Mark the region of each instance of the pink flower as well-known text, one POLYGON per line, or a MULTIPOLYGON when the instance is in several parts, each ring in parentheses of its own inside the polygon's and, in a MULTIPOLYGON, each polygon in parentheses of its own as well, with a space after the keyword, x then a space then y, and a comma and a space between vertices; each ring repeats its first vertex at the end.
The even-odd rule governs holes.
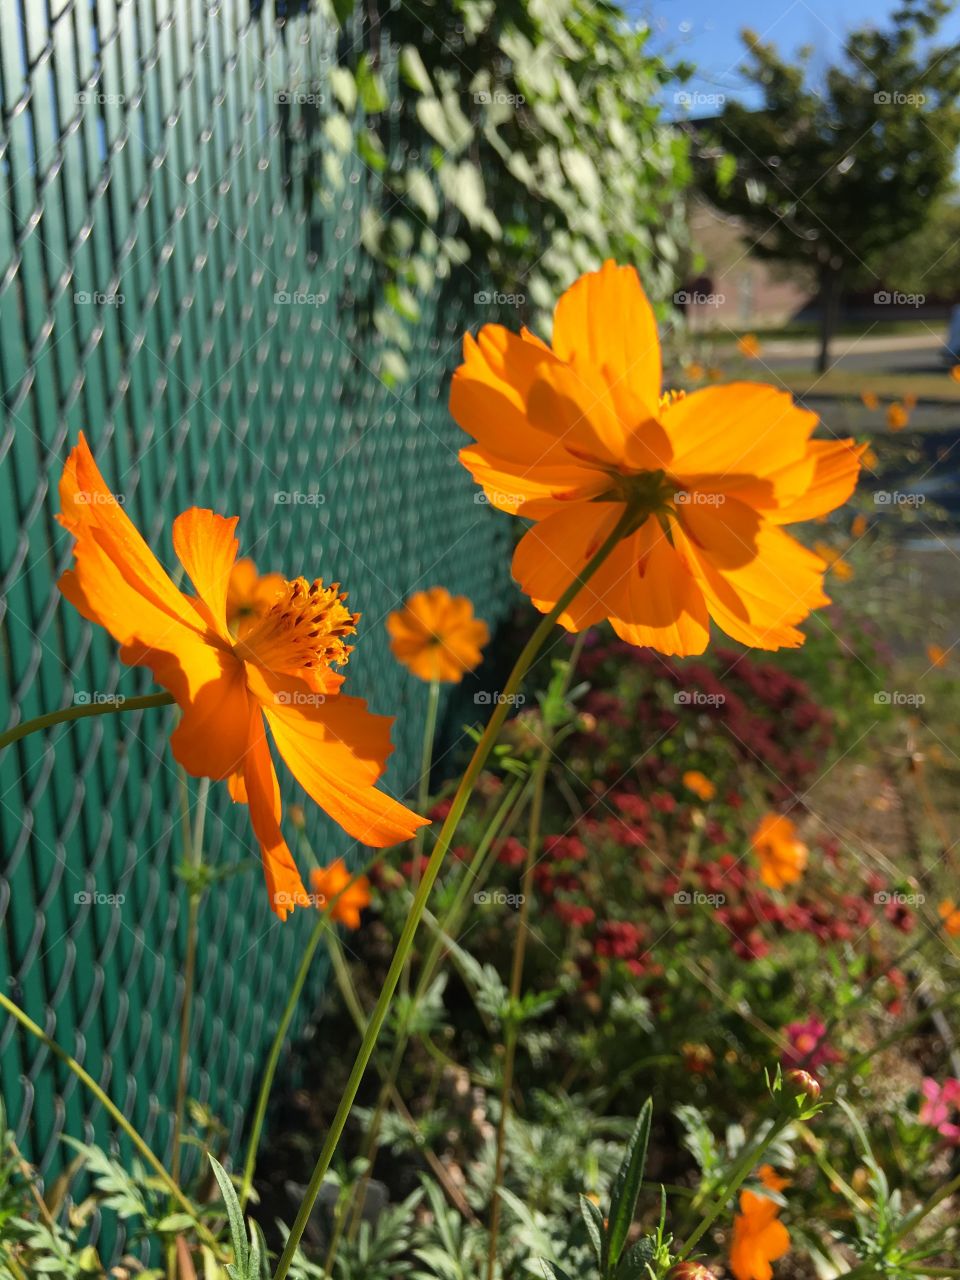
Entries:
POLYGON ((840 1056, 825 1040, 826 1026, 818 1017, 812 1016, 805 1022, 793 1022, 784 1029, 791 1047, 784 1054, 784 1063, 789 1066, 815 1071, 821 1067, 840 1060, 840 1056))
POLYGON ((920 1123, 933 1128, 950 1143, 960 1146, 960 1124, 950 1118, 960 1111, 960 1079, 948 1078, 941 1087, 933 1078, 927 1077, 922 1082, 921 1091, 924 1099, 920 1106, 919 1119, 920 1123))

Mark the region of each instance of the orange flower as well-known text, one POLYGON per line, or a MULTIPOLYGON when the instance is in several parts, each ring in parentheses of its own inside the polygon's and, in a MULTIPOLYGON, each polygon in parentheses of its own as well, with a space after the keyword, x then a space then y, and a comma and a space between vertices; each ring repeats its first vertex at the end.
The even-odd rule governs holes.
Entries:
POLYGON ((938 912, 943 922, 943 926, 946 933, 951 936, 960 936, 960 910, 952 899, 946 899, 939 904, 938 912))
POLYGON ((700 771, 687 771, 682 776, 682 782, 685 787, 696 795, 700 800, 707 802, 714 798, 716 791, 716 786, 700 771))
POLYGON ((758 1181, 768 1190, 779 1193, 789 1186, 791 1180, 780 1176, 770 1164, 762 1164, 757 1171, 758 1181))
POLYGON ((226 611, 228 625, 234 634, 248 627, 267 612, 286 586, 286 581, 280 573, 258 575, 254 561, 248 557, 237 559, 230 574, 227 592, 226 611))
POLYGON ((767 649, 801 645, 804 637, 795 625, 828 599, 822 591, 823 561, 786 534, 781 526, 832 510, 848 497, 857 481, 859 449, 850 441, 812 441, 816 418, 774 388, 742 383, 661 397, 661 356, 654 315, 633 269, 608 262, 601 271, 585 275, 562 296, 555 311, 552 349, 524 329, 520 336, 493 324, 464 340, 464 362, 454 375, 451 393, 452 416, 477 442, 459 455, 494 506, 534 521, 514 552, 513 575, 540 610, 547 613, 622 519, 629 521, 623 540, 559 619, 568 630, 577 631, 608 617, 621 638, 674 654, 700 654, 708 643, 710 617, 733 639, 767 649))
POLYGON ((344 677, 332 669, 347 662, 358 616, 348 610, 339 585, 301 579, 283 582, 283 591, 260 618, 236 637, 227 626, 227 597, 237 554, 236 517, 226 519, 206 509, 190 508, 173 521, 173 546, 197 593, 194 597, 177 589, 104 482, 82 433, 67 461, 60 484, 61 522, 75 538, 73 567, 58 580, 61 592, 87 619, 105 627, 120 644, 120 659, 128 665, 146 666, 180 706, 181 718, 171 738, 172 754, 189 775, 226 781, 234 801, 247 804, 261 852, 271 907, 283 920, 294 906, 308 901, 298 870, 281 833, 280 793, 266 734, 267 724, 278 750, 305 791, 349 834, 365 844, 383 848, 407 839, 426 821, 374 787, 390 751, 390 718, 369 714, 365 701, 339 693, 344 677))
POLYGON ((862 452, 860 460, 863 466, 869 470, 874 470, 878 463, 878 457, 872 448, 868 447, 862 452))
POLYGON ((788 1252, 790 1245, 789 1232, 778 1219, 779 1207, 771 1198, 744 1189, 739 1196, 740 1212, 735 1216, 730 1254, 730 1268, 736 1280, 772 1280, 773 1272, 771 1262, 778 1259, 788 1252))
POLYGON ((868 410, 876 410, 879 406, 879 399, 876 393, 869 390, 865 390, 860 393, 861 401, 868 410))
POLYGON ((960 365, 954 365, 949 372, 949 376, 955 381, 960 382, 960 365))
POLYGON ((749 333, 741 336, 738 340, 737 345, 739 353, 749 359, 756 359, 760 357, 761 349, 759 341, 755 334, 749 333))
POLYGON ((706 371, 702 365, 696 362, 690 362, 685 366, 684 371, 687 378, 692 381, 702 381, 706 375, 706 371))
POLYGON ((937 644, 932 643, 927 646, 926 652, 928 659, 933 666, 937 668, 941 668, 945 666, 949 656, 949 652, 941 646, 937 644))
POLYGON ((762 818, 751 839, 751 847, 760 860, 760 878, 767 887, 781 890, 785 885, 799 881, 806 867, 808 858, 808 847, 797 838, 795 824, 786 816, 770 813, 762 818))
POLYGON ((851 525, 851 536, 856 539, 862 538, 866 533, 869 527, 867 517, 862 514, 858 514, 854 519, 851 525))
POLYGON ((912 411, 916 406, 918 402, 918 399, 916 395, 912 393, 905 393, 902 398, 902 402, 905 408, 908 412, 912 411))
POLYGON ((326 867, 312 870, 310 878, 316 904, 322 911, 333 901, 333 905, 329 910, 329 919, 340 922, 353 931, 360 926, 360 912, 369 905, 371 898, 369 881, 366 876, 360 876, 351 885, 352 875, 341 858, 326 867))
POLYGON ((838 581, 847 582, 854 578, 855 572, 852 566, 844 559, 838 558, 831 567, 834 574, 838 581))
POLYGON ((481 648, 488 642, 489 632, 486 623, 474 617, 472 602, 464 596, 453 596, 441 586, 413 594, 401 609, 389 614, 386 625, 391 639, 390 647, 394 655, 412 674, 425 681, 460 682, 464 674, 475 669, 482 660, 481 648))
POLYGON ((891 431, 896 431, 904 429, 909 424, 909 413, 904 404, 898 402, 894 402, 889 405, 886 415, 886 419, 887 425, 891 431))

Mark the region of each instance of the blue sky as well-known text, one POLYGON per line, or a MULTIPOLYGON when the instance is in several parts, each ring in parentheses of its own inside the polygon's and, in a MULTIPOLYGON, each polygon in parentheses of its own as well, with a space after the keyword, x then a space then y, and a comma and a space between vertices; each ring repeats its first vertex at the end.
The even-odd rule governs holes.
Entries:
MULTIPOLYGON (((784 52, 792 52, 805 43, 814 47, 813 68, 826 66, 837 57, 847 31, 872 22, 881 26, 899 6, 899 0, 629 0, 625 6, 633 16, 645 18, 654 31, 653 49, 663 54, 680 55, 698 67, 698 74, 686 88, 704 94, 742 95, 742 85, 736 68, 744 52, 738 31, 751 26, 765 40, 774 42, 784 52)), ((956 7, 943 25, 939 41, 960 39, 960 13, 956 7)), ((689 114, 712 114, 709 107, 689 114)))

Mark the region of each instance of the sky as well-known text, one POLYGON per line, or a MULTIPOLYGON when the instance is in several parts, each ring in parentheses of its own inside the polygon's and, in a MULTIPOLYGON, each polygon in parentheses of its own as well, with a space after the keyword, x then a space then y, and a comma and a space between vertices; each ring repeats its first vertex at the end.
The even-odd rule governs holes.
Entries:
MULTIPOLYGON (((633 17, 644 18, 653 30, 653 49, 673 61, 679 56, 696 65, 699 71, 685 88, 695 95, 718 95, 746 97, 736 68, 744 53, 738 31, 751 26, 764 40, 775 43, 784 54, 807 44, 815 48, 812 65, 815 72, 836 59, 848 30, 871 23, 882 25, 900 5, 898 0, 630 0, 625 6, 633 17)), ((944 21, 938 42, 960 39, 960 4, 955 4, 953 13, 944 21)), ((688 113, 693 116, 714 114, 709 101, 699 106, 695 97, 688 113)))

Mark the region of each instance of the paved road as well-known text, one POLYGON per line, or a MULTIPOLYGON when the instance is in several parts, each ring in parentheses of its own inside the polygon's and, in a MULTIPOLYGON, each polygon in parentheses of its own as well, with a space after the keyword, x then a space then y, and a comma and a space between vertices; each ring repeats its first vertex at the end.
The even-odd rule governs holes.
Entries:
MULTIPOLYGON (((922 335, 896 335, 872 338, 868 335, 860 338, 842 337, 833 342, 831 355, 834 367, 858 371, 887 373, 920 372, 943 373, 946 366, 941 355, 944 335, 931 329, 922 335)), ((778 368, 808 369, 813 367, 818 347, 813 340, 775 340, 762 343, 763 361, 778 368)))

